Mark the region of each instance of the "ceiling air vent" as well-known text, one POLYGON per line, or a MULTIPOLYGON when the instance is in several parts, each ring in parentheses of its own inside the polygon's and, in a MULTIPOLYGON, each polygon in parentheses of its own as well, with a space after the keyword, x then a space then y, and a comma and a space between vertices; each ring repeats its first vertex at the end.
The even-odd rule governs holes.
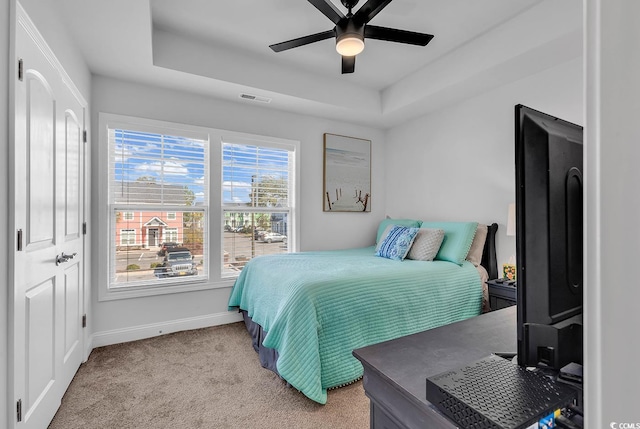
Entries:
POLYGON ((254 95, 244 93, 240 93, 240 98, 247 100, 265 103, 270 103, 272 99, 268 98, 254 95))

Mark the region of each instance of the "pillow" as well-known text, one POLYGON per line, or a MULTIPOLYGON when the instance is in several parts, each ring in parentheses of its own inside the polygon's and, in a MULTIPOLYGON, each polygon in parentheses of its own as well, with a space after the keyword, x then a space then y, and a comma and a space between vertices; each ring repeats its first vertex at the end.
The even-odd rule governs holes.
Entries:
POLYGON ((488 226, 484 224, 478 224, 478 226, 472 244, 466 259, 467 260, 475 265, 474 266, 478 267, 481 263, 484 247, 488 232, 488 226))
POLYGON ((375 255, 386 258, 400 261, 404 259, 409 251, 418 232, 419 228, 415 227, 407 227, 394 225, 389 232, 387 236, 383 239, 381 244, 375 255))
POLYGON ((469 251, 477 229, 478 222, 423 222, 422 226, 426 228, 443 229, 445 232, 443 242, 434 260, 440 260, 449 261, 457 264, 462 265, 469 251))
POLYGON ((438 252, 442 243, 445 233, 443 229, 420 228, 407 255, 407 259, 426 261, 432 261, 438 252))
POLYGON ((408 227, 414 227, 419 228, 422 222, 418 220, 406 219, 398 219, 386 218, 380 222, 377 232, 376 243, 380 243, 383 237, 382 237, 384 232, 389 225, 396 225, 408 227))
POLYGON ((376 245, 376 252, 379 250, 382 244, 382 243, 387 236, 388 234, 395 225, 391 224, 387 225, 380 237, 376 245))

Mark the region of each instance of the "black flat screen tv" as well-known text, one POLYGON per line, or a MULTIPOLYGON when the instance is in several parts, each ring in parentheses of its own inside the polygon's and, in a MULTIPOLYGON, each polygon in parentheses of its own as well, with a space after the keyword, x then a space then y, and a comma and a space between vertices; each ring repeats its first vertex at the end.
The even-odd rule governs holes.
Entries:
POLYGON ((583 348, 582 321, 583 293, 583 130, 580 126, 521 105, 515 105, 516 216, 516 250, 518 363, 523 366, 547 367, 555 371, 572 362, 582 364, 583 348))

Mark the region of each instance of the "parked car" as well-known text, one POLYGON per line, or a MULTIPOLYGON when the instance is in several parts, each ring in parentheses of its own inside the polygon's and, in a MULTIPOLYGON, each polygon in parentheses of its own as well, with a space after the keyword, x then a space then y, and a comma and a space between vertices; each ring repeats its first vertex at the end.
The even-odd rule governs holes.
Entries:
POLYGON ((154 274, 159 278, 174 277, 180 276, 197 275, 198 273, 193 256, 188 248, 180 247, 174 247, 167 249, 162 265, 158 267, 154 270, 154 274))
POLYGON ((278 242, 282 242, 286 243, 287 242, 287 238, 286 236, 279 233, 273 232, 267 232, 260 236, 259 240, 267 243, 278 242))
POLYGON ((263 228, 256 228, 254 231, 254 238, 256 241, 260 241, 262 236, 267 232, 262 229, 263 228))
POLYGON ((159 255, 157 256, 165 256, 167 250, 173 248, 178 247, 181 245, 179 243, 175 242, 165 242, 163 243, 162 243, 161 247, 157 254, 159 255))

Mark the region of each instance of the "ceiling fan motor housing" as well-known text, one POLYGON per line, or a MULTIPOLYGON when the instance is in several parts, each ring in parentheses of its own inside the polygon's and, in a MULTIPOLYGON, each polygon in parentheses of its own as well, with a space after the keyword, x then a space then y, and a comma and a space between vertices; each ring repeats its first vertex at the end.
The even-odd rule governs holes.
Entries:
POLYGON ((335 28, 336 34, 336 48, 342 55, 351 56, 356 55, 364 49, 364 25, 357 25, 353 19, 346 19, 344 23, 342 22, 338 23, 335 28))

